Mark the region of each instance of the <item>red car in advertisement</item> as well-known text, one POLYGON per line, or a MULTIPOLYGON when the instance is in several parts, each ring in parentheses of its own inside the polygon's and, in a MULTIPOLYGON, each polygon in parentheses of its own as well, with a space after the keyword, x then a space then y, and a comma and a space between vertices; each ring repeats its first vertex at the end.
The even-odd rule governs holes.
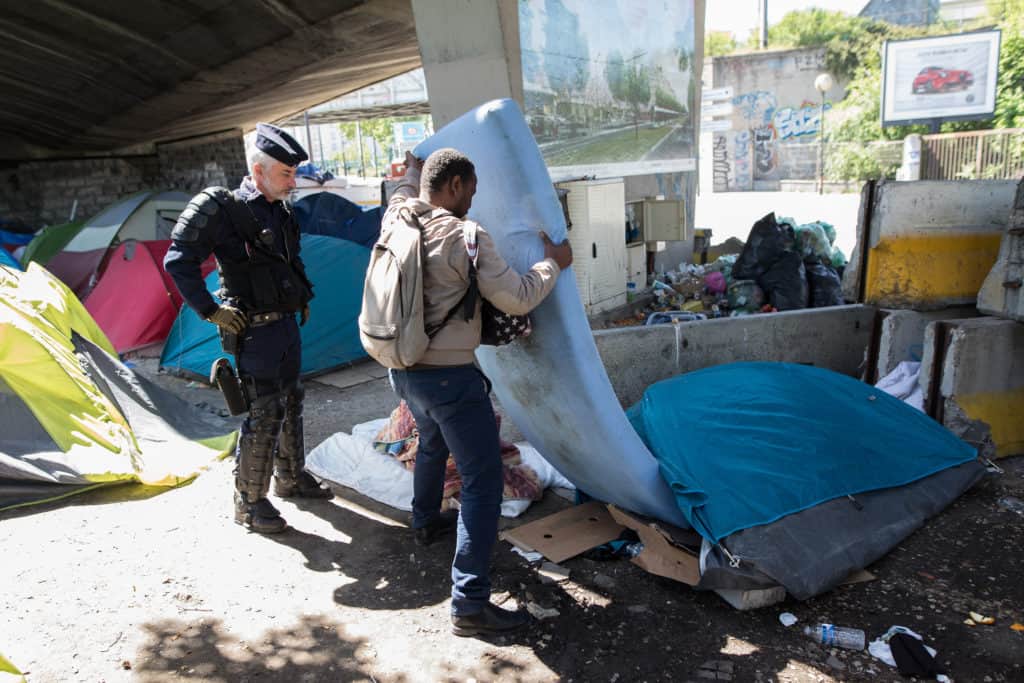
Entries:
POLYGON ((912 85, 913 94, 926 94, 965 89, 973 85, 974 80, 973 75, 970 71, 964 70, 945 69, 940 67, 929 66, 922 69, 915 78, 912 85))

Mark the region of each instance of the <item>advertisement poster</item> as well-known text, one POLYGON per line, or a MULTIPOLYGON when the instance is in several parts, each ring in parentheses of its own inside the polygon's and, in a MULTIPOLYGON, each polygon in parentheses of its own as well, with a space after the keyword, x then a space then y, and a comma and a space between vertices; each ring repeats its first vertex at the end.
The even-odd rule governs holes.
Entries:
POLYGON ((586 176, 607 177, 695 170, 694 125, 699 113, 699 78, 694 72, 694 8, 691 0, 519 0, 519 12, 525 115, 554 180, 586 176))
POLYGON ((988 31, 902 41, 890 41, 885 44, 882 125, 892 125, 925 122, 933 119, 952 120, 992 117, 995 107, 1000 41, 1000 31, 988 31))

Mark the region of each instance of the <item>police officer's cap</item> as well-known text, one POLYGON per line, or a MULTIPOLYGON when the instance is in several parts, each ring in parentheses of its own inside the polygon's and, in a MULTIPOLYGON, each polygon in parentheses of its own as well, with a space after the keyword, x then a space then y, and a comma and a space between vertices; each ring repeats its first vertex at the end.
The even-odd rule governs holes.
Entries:
POLYGON ((309 158, 302 146, 291 136, 280 128, 271 124, 261 122, 257 124, 255 146, 276 160, 289 166, 296 166, 309 158))

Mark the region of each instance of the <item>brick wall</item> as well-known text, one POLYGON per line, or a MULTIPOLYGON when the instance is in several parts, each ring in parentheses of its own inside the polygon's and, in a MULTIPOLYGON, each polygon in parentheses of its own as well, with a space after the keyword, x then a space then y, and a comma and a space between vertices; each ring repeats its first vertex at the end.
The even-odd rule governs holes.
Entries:
POLYGON ((145 189, 179 190, 191 194, 211 185, 236 186, 247 172, 241 130, 213 136, 158 145, 154 154, 63 160, 28 161, 0 166, 0 220, 19 222, 34 228, 67 222, 77 199, 76 220, 86 220, 116 200, 145 189))

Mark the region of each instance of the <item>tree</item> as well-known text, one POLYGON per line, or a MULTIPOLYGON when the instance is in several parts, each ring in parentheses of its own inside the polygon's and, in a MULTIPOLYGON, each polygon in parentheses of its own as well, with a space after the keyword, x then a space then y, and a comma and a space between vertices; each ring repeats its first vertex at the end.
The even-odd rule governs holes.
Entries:
MULTIPOLYGON (((359 158, 359 149, 356 122, 345 122, 338 125, 346 141, 346 150, 345 158, 346 166, 354 166, 358 168, 370 168, 375 174, 379 174, 391 162, 387 152, 377 157, 375 166, 373 152, 369 145, 363 145, 361 162, 359 158)), ((394 134, 393 124, 403 122, 424 122, 426 117, 420 116, 394 117, 362 120, 358 123, 358 128, 364 138, 368 137, 373 138, 383 150, 394 150, 396 146, 394 134)))
POLYGON ((611 94, 614 99, 626 101, 626 74, 625 65, 621 54, 616 50, 611 52, 605 66, 605 77, 611 94))
POLYGON ((651 87, 647 65, 637 64, 635 58, 626 69, 625 90, 626 100, 632 107, 634 116, 635 136, 639 138, 638 124, 640 107, 647 104, 651 97, 651 87))
POLYGON ((705 34, 704 49, 704 55, 712 57, 728 55, 736 51, 738 45, 730 32, 726 31, 710 31, 705 34))

